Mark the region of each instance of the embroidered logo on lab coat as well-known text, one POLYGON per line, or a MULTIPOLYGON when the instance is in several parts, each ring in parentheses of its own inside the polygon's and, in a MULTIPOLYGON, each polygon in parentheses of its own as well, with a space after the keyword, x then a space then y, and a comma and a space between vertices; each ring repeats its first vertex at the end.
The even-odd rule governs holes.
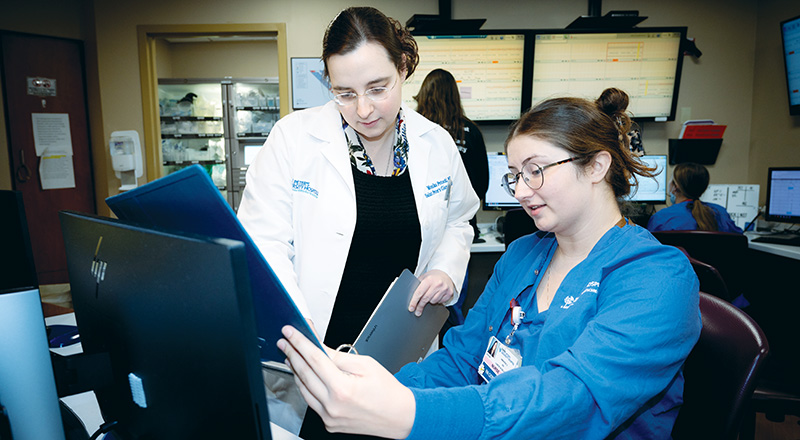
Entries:
POLYGON ((574 305, 583 294, 588 292, 597 293, 600 283, 595 281, 591 281, 593 282, 589 282, 582 292, 576 297, 572 296, 567 296, 564 301, 564 304, 560 307, 563 309, 567 309, 574 305))
MULTIPOLYGON (((429 198, 436 194, 447 191, 446 195, 449 196, 450 182, 451 178, 449 176, 444 179, 426 185, 427 192, 425 193, 425 197, 429 198)), ((450 197, 446 197, 447 200, 450 197)))
POLYGON ((306 193, 316 198, 318 197, 318 190, 314 189, 308 181, 293 180, 292 187, 293 191, 306 193))

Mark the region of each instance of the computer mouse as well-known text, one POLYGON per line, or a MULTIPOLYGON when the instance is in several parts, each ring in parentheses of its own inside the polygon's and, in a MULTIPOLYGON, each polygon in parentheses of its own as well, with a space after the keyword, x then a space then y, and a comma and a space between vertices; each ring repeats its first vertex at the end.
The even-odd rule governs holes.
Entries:
POLYGON ((52 325, 47 327, 47 331, 50 348, 59 348, 69 346, 79 342, 80 340, 77 326, 71 325, 52 325))

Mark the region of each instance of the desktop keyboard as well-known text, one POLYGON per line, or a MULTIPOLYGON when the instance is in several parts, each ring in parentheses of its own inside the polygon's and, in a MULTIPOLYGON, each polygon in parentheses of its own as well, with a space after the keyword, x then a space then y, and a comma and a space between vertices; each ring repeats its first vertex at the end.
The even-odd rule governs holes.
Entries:
POLYGON ((793 246, 800 246, 800 235, 790 234, 771 234, 757 237, 752 239, 753 242, 776 244, 788 245, 793 246))

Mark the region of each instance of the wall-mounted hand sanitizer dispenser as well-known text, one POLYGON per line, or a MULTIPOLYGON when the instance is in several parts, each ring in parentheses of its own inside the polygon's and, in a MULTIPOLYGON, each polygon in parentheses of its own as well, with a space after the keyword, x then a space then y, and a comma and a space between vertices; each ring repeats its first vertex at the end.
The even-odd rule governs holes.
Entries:
POLYGON ((138 187, 137 179, 143 175, 143 163, 141 147, 138 132, 134 130, 128 130, 126 131, 116 131, 111 133, 109 144, 112 166, 116 175, 121 181, 120 191, 124 191, 138 187))

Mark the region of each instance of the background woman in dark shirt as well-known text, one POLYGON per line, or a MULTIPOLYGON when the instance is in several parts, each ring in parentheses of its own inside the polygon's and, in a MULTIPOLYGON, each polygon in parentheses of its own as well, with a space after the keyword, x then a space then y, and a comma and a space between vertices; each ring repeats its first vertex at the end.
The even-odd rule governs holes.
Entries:
MULTIPOLYGON (((440 125, 448 131, 457 145, 473 188, 476 194, 483 199, 488 188, 489 180, 488 159, 483 136, 475 123, 465 116, 460 97, 460 93, 455 79, 451 73, 442 69, 434 69, 424 79, 418 94, 414 98, 418 104, 417 111, 428 119, 440 125)), ((474 240, 479 239, 479 231, 477 227, 477 220, 474 216, 470 221, 475 233, 474 240)))

